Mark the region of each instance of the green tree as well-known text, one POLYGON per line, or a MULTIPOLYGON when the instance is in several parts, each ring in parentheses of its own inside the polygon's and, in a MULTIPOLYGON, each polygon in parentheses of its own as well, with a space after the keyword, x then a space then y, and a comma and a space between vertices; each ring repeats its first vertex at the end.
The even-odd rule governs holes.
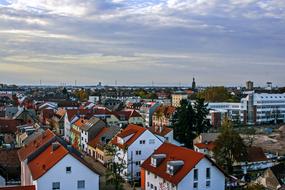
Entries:
POLYGON ((87 100, 89 96, 88 92, 83 89, 79 89, 81 90, 76 90, 75 92, 75 96, 81 101, 86 101, 87 100))
POLYGON ((225 118, 222 125, 222 129, 221 134, 220 134, 215 142, 215 147, 213 151, 214 153, 214 158, 216 161, 218 165, 222 166, 225 171, 229 174, 233 174, 233 164, 237 161, 241 161, 244 157, 245 159, 247 153, 246 149, 246 145, 244 144, 242 139, 239 134, 233 128, 231 121, 226 118, 225 118))
POLYGON ((240 100, 235 96, 231 95, 229 91, 224 87, 223 86, 219 86, 217 87, 209 87, 202 91, 197 94, 197 97, 205 99, 205 101, 210 102, 236 102, 240 100))
POLYGON ((209 111, 206 104, 205 103, 204 99, 200 98, 197 98, 194 104, 195 118, 195 128, 196 136, 200 135, 201 133, 206 132, 208 131, 211 125, 210 124, 209 119, 208 121, 207 116, 209 112, 209 111))
POLYGON ((206 132, 209 128, 209 122, 206 117, 207 117, 208 113, 208 109, 207 109, 203 99, 197 99, 193 108, 191 103, 186 100, 182 100, 180 105, 181 106, 177 108, 177 111, 174 116, 174 124, 173 128, 174 132, 174 138, 181 143, 184 143, 185 146, 189 148, 193 148, 193 142, 194 138, 195 138, 203 132, 206 132))
POLYGON ((123 183, 125 182, 123 178, 122 177, 124 169, 126 169, 126 164, 124 159, 119 160, 119 162, 115 162, 115 157, 117 156, 118 159, 120 159, 120 157, 116 155, 116 150, 114 146, 112 145, 107 145, 105 148, 107 152, 107 156, 113 157, 112 158, 111 162, 109 162, 106 174, 106 185, 113 185, 115 189, 116 190, 123 190, 123 183))

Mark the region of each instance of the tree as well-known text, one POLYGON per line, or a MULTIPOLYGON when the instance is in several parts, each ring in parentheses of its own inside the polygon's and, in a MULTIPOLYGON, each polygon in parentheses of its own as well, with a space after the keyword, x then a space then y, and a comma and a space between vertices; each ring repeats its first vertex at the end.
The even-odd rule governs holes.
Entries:
POLYGON ((160 106, 159 106, 155 113, 154 114, 154 115, 157 119, 159 121, 159 125, 162 126, 162 120, 164 115, 164 111, 165 107, 162 105, 160 106))
POLYGON ((174 119, 174 124, 173 128, 174 132, 174 138, 181 143, 184 143, 185 146, 189 148, 193 148, 193 141, 200 133, 205 132, 209 129, 209 122, 206 117, 207 117, 208 113, 208 109, 207 109, 203 99, 198 99, 195 103, 193 108, 191 103, 186 100, 182 100, 180 104, 180 107, 178 107, 173 119, 174 119))
POLYGON ((242 139, 240 136, 233 128, 231 121, 226 118, 225 118, 222 125, 222 129, 221 134, 220 134, 215 142, 215 147, 213 150, 214 154, 214 158, 216 161, 218 165, 222 166, 225 171, 229 174, 233 174, 233 165, 236 161, 240 161, 244 159, 245 158, 247 153, 246 149, 246 145, 244 144, 242 139))
POLYGON ((210 127, 210 123, 208 119, 207 120, 207 116, 209 112, 209 110, 207 108, 207 103, 206 105, 204 99, 200 98, 197 98, 194 104, 195 118, 195 128, 196 136, 200 135, 201 133, 206 132, 208 131, 210 127))
POLYGON ((106 145, 105 150, 106 148, 107 154, 105 155, 109 156, 113 157, 112 158, 111 162, 108 165, 108 169, 106 173, 106 184, 109 185, 114 185, 115 190, 123 190, 123 186, 124 180, 122 177, 123 173, 123 170, 126 169, 126 164, 124 159, 117 155, 115 147, 112 145, 106 145), (119 160, 119 162, 115 162, 114 158, 117 157, 119 160))
POLYGON ((88 99, 89 95, 86 90, 82 89, 78 90, 75 91, 75 96, 81 101, 86 101, 88 99))
POLYGON ((173 128, 174 134, 174 138, 178 141, 182 143, 184 143, 185 146, 191 148, 193 147, 193 141, 191 141, 195 138, 194 129, 193 131, 195 113, 192 107, 191 103, 190 103, 186 100, 182 100, 180 104, 180 107, 177 108, 177 112, 176 113, 174 116, 174 124, 173 128))
POLYGON ((248 186, 244 189, 247 190, 266 190, 266 189, 263 185, 257 184, 253 184, 248 186))
POLYGON ((202 91, 197 94, 197 97, 205 99, 205 101, 210 102, 235 102, 239 101, 239 98, 230 94, 230 93, 226 88, 222 86, 217 86, 219 87, 209 87, 202 91))

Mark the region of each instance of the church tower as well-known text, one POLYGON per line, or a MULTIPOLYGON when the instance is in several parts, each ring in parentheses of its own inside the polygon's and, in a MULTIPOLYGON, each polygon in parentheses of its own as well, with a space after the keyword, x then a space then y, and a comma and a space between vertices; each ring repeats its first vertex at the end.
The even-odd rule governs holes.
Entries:
POLYGON ((196 85, 195 78, 193 76, 192 86, 192 90, 195 91, 196 87, 196 85))

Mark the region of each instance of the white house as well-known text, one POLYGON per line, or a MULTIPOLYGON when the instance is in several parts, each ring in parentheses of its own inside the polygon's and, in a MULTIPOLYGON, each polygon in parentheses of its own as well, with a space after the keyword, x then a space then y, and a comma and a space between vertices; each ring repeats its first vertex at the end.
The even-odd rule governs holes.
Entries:
POLYGON ((23 186, 30 185, 35 185, 37 190, 59 190, 63 189, 76 190, 80 189, 89 190, 99 190, 99 176, 93 169, 89 167, 81 157, 81 155, 72 148, 66 145, 64 141, 58 137, 54 136, 51 131, 48 131, 42 135, 38 137, 33 141, 19 150, 19 156, 21 163, 21 182, 23 186))
POLYGON ((225 174, 213 161, 203 154, 194 151, 186 148, 180 147, 169 143, 165 143, 157 149, 141 166, 141 184, 142 190, 184 190, 188 189, 199 190, 225 190, 225 174))
POLYGON ((178 146, 182 146, 182 144, 175 140, 173 134, 173 129, 165 126, 153 126, 148 129, 154 134, 163 142, 168 142, 172 144, 174 144, 178 146))
POLYGON ((140 109, 140 113, 143 118, 145 121, 145 126, 148 127, 152 126, 152 117, 157 107, 161 105, 161 103, 157 102, 148 102, 144 103, 140 109))
POLYGON ((154 151, 156 149, 162 144, 162 141, 156 136, 148 130, 146 128, 131 124, 127 126, 124 130, 115 136, 112 141, 112 144, 116 146, 117 152, 115 158, 115 162, 125 163, 125 169, 122 175, 126 180, 132 180, 132 179, 136 180, 140 179, 140 164, 151 155, 154 151))
POLYGON ((100 131, 102 128, 106 126, 106 123, 98 118, 97 117, 93 117, 90 119, 82 125, 81 130, 81 149, 86 152, 88 151, 88 145, 87 147, 88 142, 94 138, 100 131))

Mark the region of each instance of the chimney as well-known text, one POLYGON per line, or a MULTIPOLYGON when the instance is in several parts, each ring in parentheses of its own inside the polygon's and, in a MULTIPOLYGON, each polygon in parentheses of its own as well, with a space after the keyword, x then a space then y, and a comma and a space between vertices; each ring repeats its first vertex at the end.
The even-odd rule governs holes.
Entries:
POLYGON ((60 144, 57 142, 53 142, 52 145, 52 152, 56 151, 55 150, 59 148, 60 144))

